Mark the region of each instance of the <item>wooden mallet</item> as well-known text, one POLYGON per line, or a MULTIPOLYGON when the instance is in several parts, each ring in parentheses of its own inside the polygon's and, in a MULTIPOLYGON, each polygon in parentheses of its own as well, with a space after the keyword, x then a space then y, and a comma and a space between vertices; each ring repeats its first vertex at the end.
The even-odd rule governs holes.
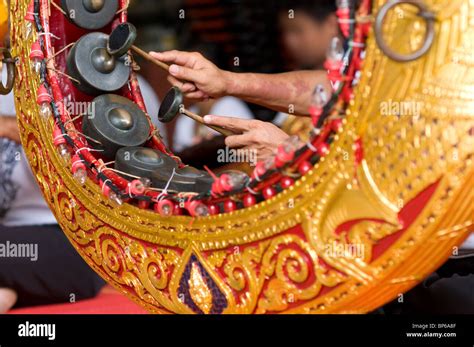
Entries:
POLYGON ((112 32, 109 36, 107 50, 109 54, 118 58, 126 54, 130 50, 134 51, 148 61, 152 63, 165 71, 169 72, 169 65, 166 64, 155 59, 148 53, 144 51, 138 47, 134 45, 134 43, 137 37, 137 31, 134 25, 130 23, 125 22, 118 25, 112 32))
POLYGON ((209 125, 205 123, 202 117, 190 111, 185 109, 183 105, 183 95, 179 88, 173 87, 166 95, 160 107, 158 115, 158 120, 163 123, 167 123, 172 121, 179 114, 183 114, 188 117, 199 123, 204 125, 210 128, 227 137, 228 136, 236 135, 236 133, 218 126, 209 125))

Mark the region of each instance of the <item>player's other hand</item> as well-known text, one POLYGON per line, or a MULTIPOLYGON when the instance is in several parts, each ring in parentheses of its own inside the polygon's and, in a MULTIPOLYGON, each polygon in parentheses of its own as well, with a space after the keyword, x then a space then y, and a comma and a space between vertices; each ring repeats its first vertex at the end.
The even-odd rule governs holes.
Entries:
POLYGON ((236 118, 208 115, 204 117, 205 124, 219 126, 232 131, 237 134, 232 136, 227 137, 225 141, 226 145, 231 148, 255 152, 259 161, 264 160, 274 155, 279 145, 285 142, 290 136, 272 123, 255 120, 245 120, 236 118))

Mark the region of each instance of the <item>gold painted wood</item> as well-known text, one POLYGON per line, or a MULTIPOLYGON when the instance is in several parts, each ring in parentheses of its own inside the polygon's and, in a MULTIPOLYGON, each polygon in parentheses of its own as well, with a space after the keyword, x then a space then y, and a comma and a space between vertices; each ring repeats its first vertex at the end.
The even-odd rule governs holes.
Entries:
MULTIPOLYGON (((180 284, 189 263, 192 271, 188 282, 193 303, 205 313, 212 313, 213 297, 218 291, 228 302, 222 313, 362 313, 374 310, 414 286, 443 263, 473 228, 472 188, 474 177, 473 155, 474 149, 474 1, 424 1, 436 13, 435 42, 426 56, 409 63, 398 63, 387 58, 377 47, 374 37, 370 34, 361 80, 347 113, 343 129, 332 143, 330 153, 308 174, 292 187, 272 199, 254 207, 228 214, 192 220, 187 217, 162 218, 155 213, 126 205, 117 207, 104 198, 98 186, 89 180, 84 188, 73 179, 69 168, 63 164, 52 143, 52 124, 45 124, 40 118, 35 95, 39 81, 29 66, 27 57, 32 42, 25 40, 21 29, 28 1, 16 0, 11 4, 13 55, 20 57, 15 93, 23 144, 38 183, 65 233, 86 262, 108 282, 152 313, 194 313, 180 293, 180 284), (398 219, 399 213, 422 192, 435 183, 436 188, 414 221, 404 230, 398 219), (382 106, 391 101, 410 101, 422 103, 420 116, 385 114, 382 106), (360 166, 355 165, 354 144, 359 138, 362 142, 365 156, 360 166), (399 233, 399 237, 374 260, 373 253, 376 246, 399 233), (354 243, 364 251, 356 256, 346 250, 354 243), (335 232, 342 224, 355 221, 347 231, 335 232), (214 293, 208 284, 212 282, 215 286, 214 293)), ((417 47, 423 34, 423 22, 407 7, 389 13, 383 33, 392 47, 405 52, 417 47)), ((378 0, 374 2, 374 14, 385 1, 378 0)))

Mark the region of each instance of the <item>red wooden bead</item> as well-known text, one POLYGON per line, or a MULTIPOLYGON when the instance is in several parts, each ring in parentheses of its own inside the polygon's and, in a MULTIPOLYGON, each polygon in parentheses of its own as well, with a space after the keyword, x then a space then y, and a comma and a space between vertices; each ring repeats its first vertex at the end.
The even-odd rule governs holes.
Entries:
POLYGON ((210 216, 211 215, 217 215, 221 212, 220 211, 217 205, 212 204, 208 206, 210 216))
POLYGON ((292 178, 288 177, 283 177, 280 183, 282 188, 285 189, 289 188, 289 187, 293 186, 294 182, 294 180, 292 178))
POLYGON ((273 198, 276 194, 276 190, 272 187, 267 187, 263 189, 262 193, 265 199, 268 199, 266 200, 273 198))
POLYGON ((308 173, 313 167, 313 166, 310 162, 306 161, 303 161, 299 166, 298 170, 301 175, 304 175, 308 173))
POLYGON ((255 205, 257 201, 255 196, 251 194, 248 194, 244 196, 243 203, 246 208, 247 206, 247 208, 255 205))
POLYGON ((329 146, 325 143, 321 143, 317 145, 317 151, 318 155, 322 157, 327 155, 329 152, 329 146))
POLYGON ((224 204, 224 210, 227 214, 228 213, 235 211, 237 209, 237 205, 234 201, 230 200, 227 200, 224 204))

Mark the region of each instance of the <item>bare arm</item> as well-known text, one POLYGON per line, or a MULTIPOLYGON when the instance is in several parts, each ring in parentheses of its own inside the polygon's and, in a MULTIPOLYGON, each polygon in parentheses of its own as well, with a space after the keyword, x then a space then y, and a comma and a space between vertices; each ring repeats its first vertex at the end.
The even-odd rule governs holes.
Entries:
POLYGON ((179 87, 188 98, 196 99, 217 98, 227 95, 234 96, 278 111, 300 115, 309 115, 309 110, 312 92, 317 84, 323 84, 330 92, 330 85, 324 71, 300 71, 278 74, 234 73, 222 70, 198 53, 174 51, 159 53, 150 52, 155 59, 171 64, 169 80, 172 85, 179 87))
POLYGON ((296 71, 287 73, 275 74, 260 74, 246 73, 242 74, 230 73, 227 84, 227 94, 264 106, 277 111, 305 116, 309 115, 309 111, 312 92, 317 84, 326 84, 329 91, 329 83, 326 77, 326 73, 322 71, 296 71))
POLYGON ((7 138, 15 142, 19 143, 21 142, 20 137, 20 133, 18 128, 17 121, 15 117, 0 116, 0 138, 2 137, 7 138))

